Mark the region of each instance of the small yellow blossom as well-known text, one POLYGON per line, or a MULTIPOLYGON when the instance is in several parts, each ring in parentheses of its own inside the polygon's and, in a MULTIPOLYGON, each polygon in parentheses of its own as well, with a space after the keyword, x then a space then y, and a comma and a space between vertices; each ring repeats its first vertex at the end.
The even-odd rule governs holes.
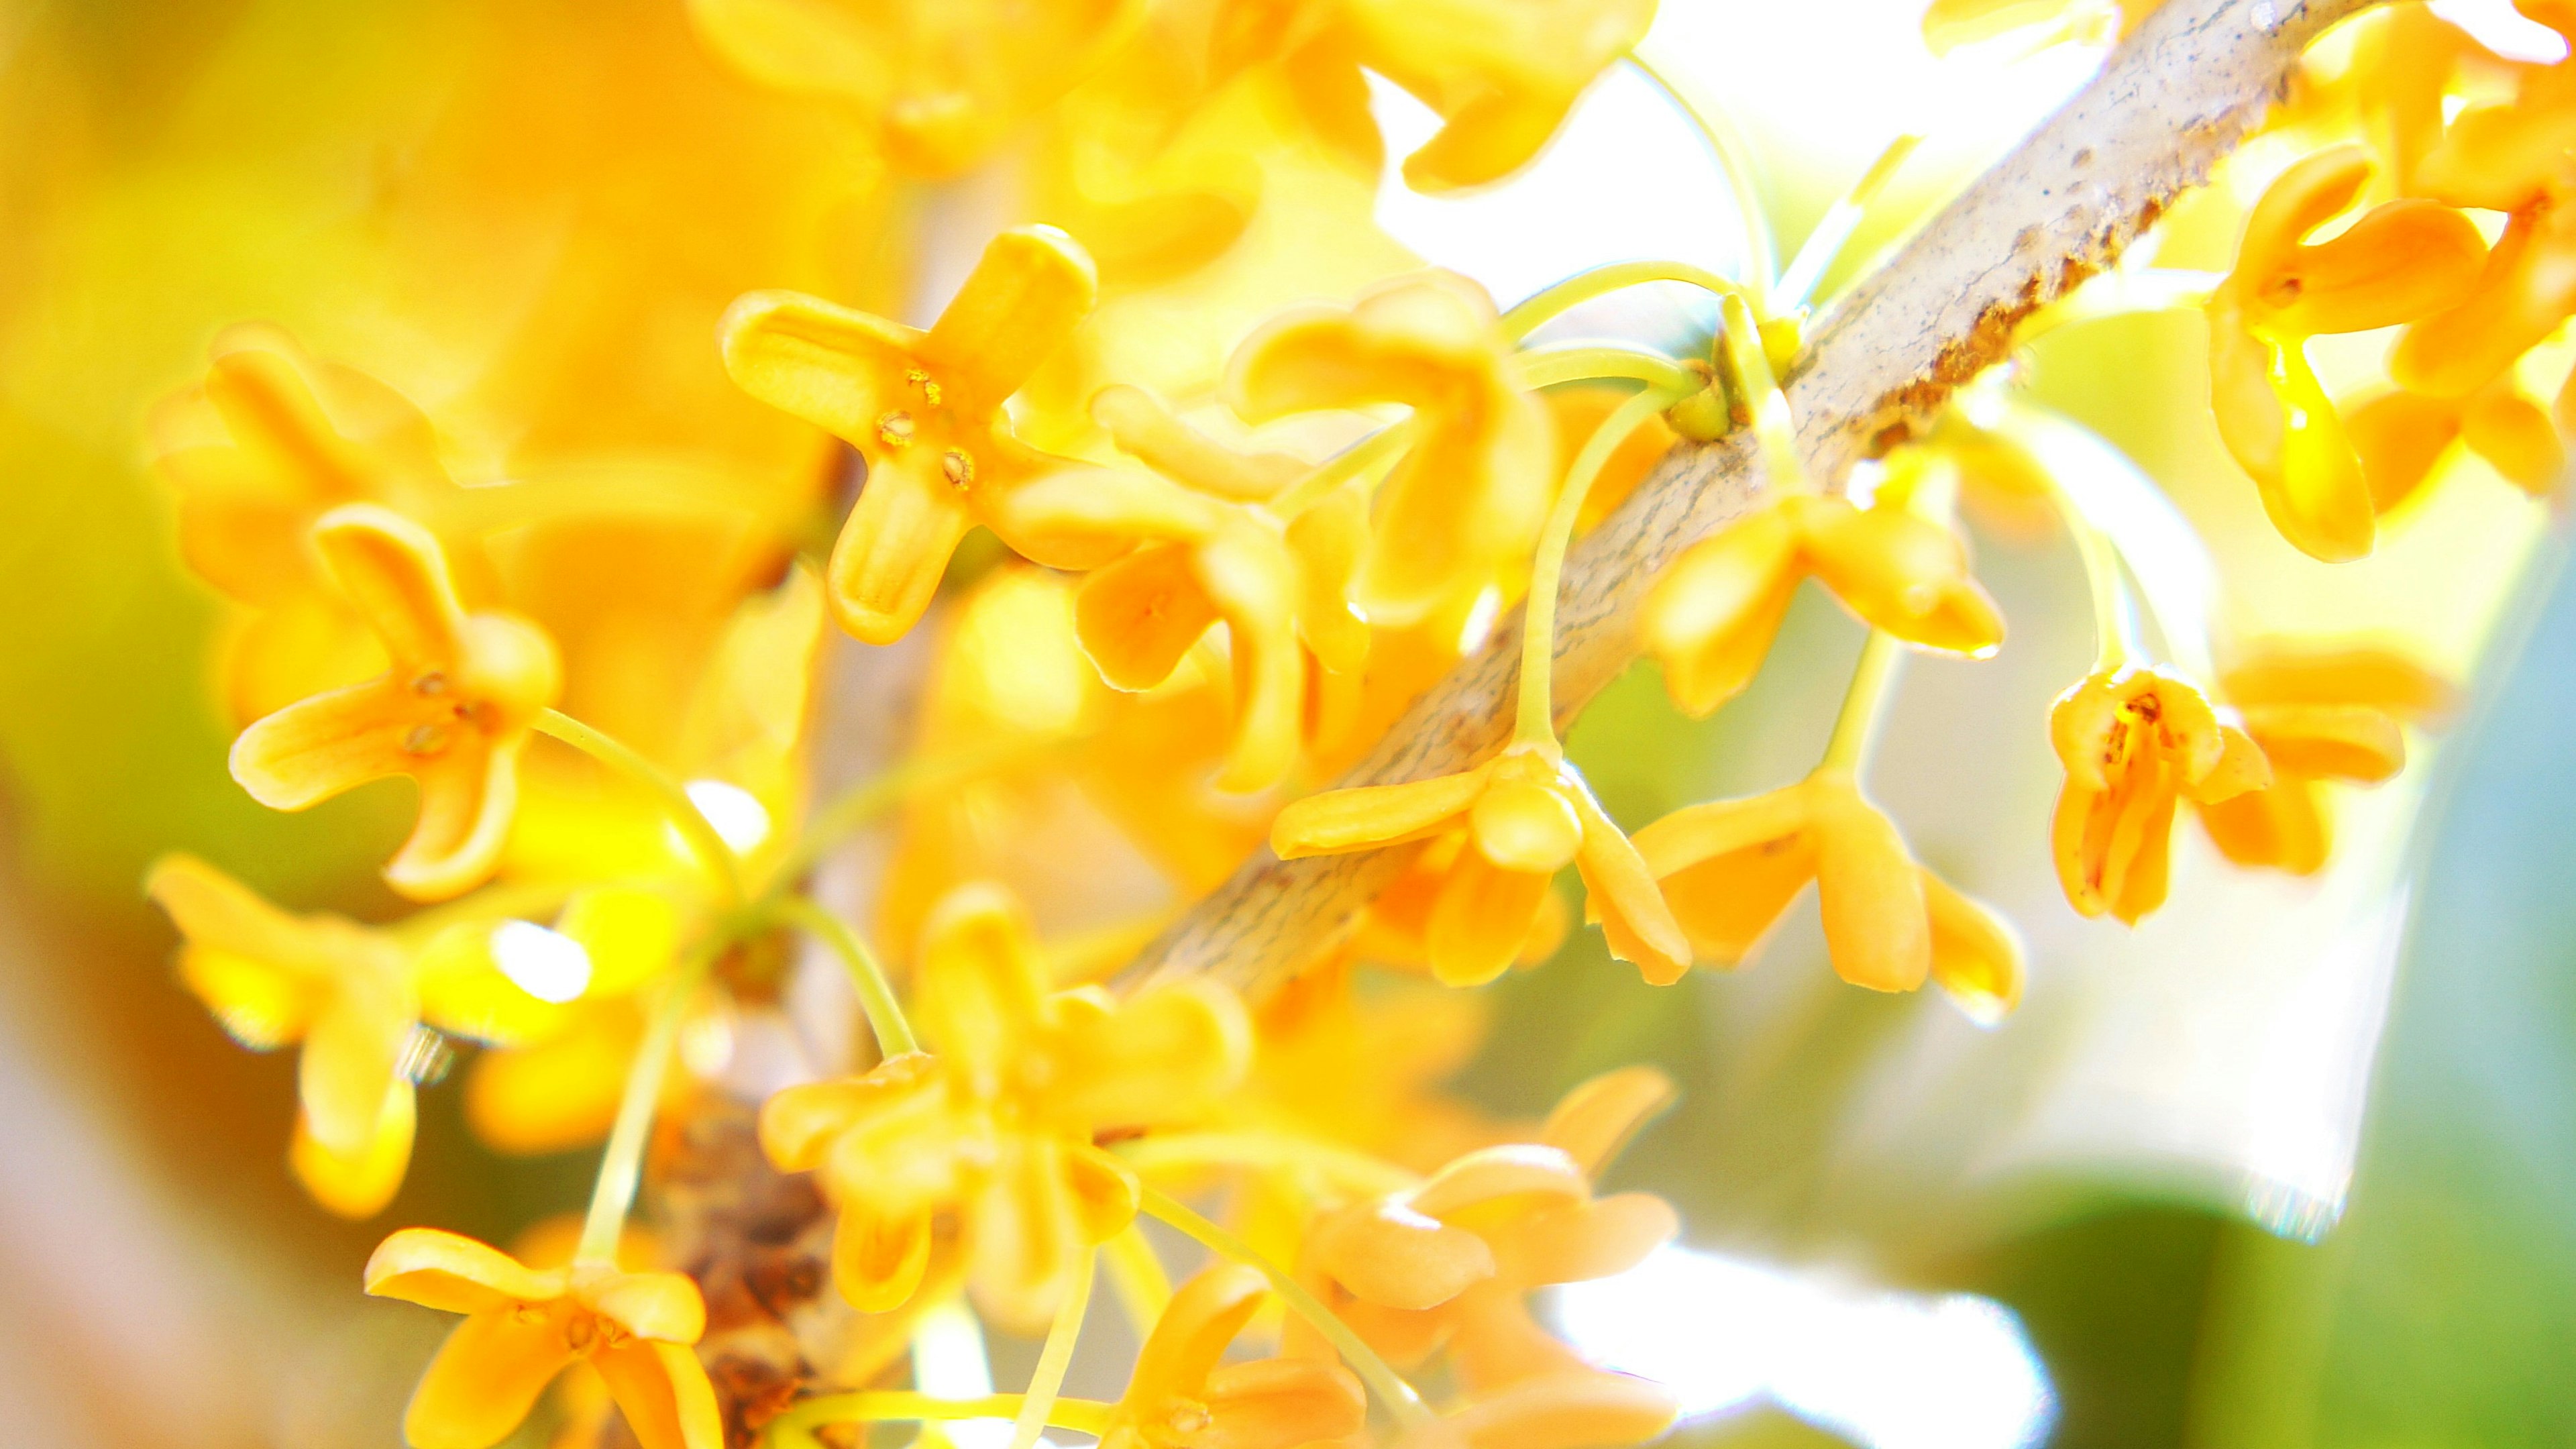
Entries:
POLYGON ((996 500, 1041 475, 1081 465, 1035 451, 1015 439, 1002 405, 1091 311, 1098 289, 1091 262, 1071 239, 1051 227, 1022 227, 997 235, 934 326, 926 332, 794 292, 753 292, 736 301, 719 327, 725 365, 746 392, 841 436, 867 460, 868 477, 833 551, 827 579, 829 601, 842 626, 867 643, 891 643, 918 621, 961 538, 979 522, 995 528, 1016 551, 1051 567, 1088 568, 1107 561, 1100 549, 1003 529, 996 515, 996 500))
POLYGON ((258 1051, 301 1042, 298 1116, 289 1163, 315 1200, 342 1217, 369 1218, 389 1203, 405 1174, 415 1127, 414 1086, 402 1068, 421 1009, 406 953, 390 936, 335 916, 291 916, 196 858, 174 854, 154 864, 146 888, 184 934, 178 965, 182 978, 236 1040, 258 1051))
POLYGON ((1179 1287, 1138 1351, 1127 1389, 1113 1407, 1099 1440, 1102 1449, 1283 1449, 1341 1440, 1362 1430, 1367 1404, 1359 1381, 1339 1364, 1295 1356, 1224 1363, 1224 1352, 1265 1301, 1270 1287, 1261 1272, 1240 1263, 1219 1263, 1179 1287))
POLYGON ((2462 399, 2435 398, 2398 389, 2383 393, 2355 407, 2345 422, 2377 512, 2385 516, 2414 498, 2454 439, 2484 458, 2502 477, 2534 498, 2548 498, 2558 490, 2567 454, 2548 412, 2513 386, 2509 373, 2462 399))
POLYGON ((2089 676, 2060 696, 2051 710, 2050 737, 2067 775, 2055 810, 2052 850, 2062 887, 2073 908, 2087 917, 2109 913, 2131 926, 2162 903, 2166 895, 2172 819, 2179 799, 2211 804, 2266 786, 2273 776, 2263 751, 2240 725, 2221 716, 2198 687, 2159 669, 2125 666, 2089 676))
POLYGON ((1559 128, 1574 104, 1599 75, 1641 41, 1655 16, 1655 0, 1232 0, 1219 24, 1219 66, 1283 61, 1310 108, 1325 109, 1355 92, 1365 101, 1356 72, 1362 65, 1396 83, 1443 117, 1444 127, 1403 163, 1404 180, 1417 190, 1436 194, 1498 182, 1531 160, 1559 128))
POLYGON ((553 646, 543 633, 512 614, 465 612, 459 604, 437 539, 419 526, 376 505, 352 504, 325 514, 314 527, 314 542, 339 586, 382 641, 392 666, 388 674, 295 703, 250 725, 235 741, 230 757, 232 775, 257 801, 276 809, 299 810, 385 775, 409 775, 419 786, 420 810, 413 833, 383 872, 394 889, 420 900, 459 894, 489 874, 504 847, 517 798, 519 759, 535 719, 554 699, 560 680, 553 646))
POLYGON ((1965 550, 1955 531, 1885 500, 1863 509, 1842 498, 1798 493, 1774 498, 1683 552, 1649 594, 1639 623, 1647 651, 1663 665, 1667 688, 1678 707, 1694 717, 1706 716, 1745 688, 1766 656, 1802 578, 1813 575, 1860 618, 1909 644, 1979 658, 2001 647, 2004 624, 1995 604, 1969 575, 1965 550))
MULTIPOLYGON (((1399 875, 1371 900, 1350 940, 1354 949, 1371 964, 1419 973, 1431 971, 1430 927, 1460 852, 1472 849, 1468 830, 1452 830, 1427 841, 1399 875)), ((1523 968, 1539 965, 1553 956, 1569 932, 1573 919, 1561 895, 1552 889, 1545 893, 1511 964, 1523 968)))
POLYGON ((335 588, 311 542, 311 525, 326 512, 347 503, 378 502, 415 519, 436 521, 457 491, 439 459, 429 421, 396 392, 353 368, 313 360, 276 328, 242 324, 218 336, 204 382, 161 406, 153 418, 157 468, 178 490, 178 548, 191 568, 225 595, 258 612, 232 641, 225 656, 226 697, 237 719, 246 723, 315 693, 362 679, 383 669, 383 652, 364 621, 335 588))
POLYGON ((1932 979, 1973 1019, 1990 1024, 2013 1010, 2021 995, 2024 967, 2021 945, 2006 921, 1915 863, 1897 827, 1862 793, 1852 771, 1826 766, 1796 785, 1755 797, 1688 806, 1640 830, 1635 840, 1700 959, 1718 965, 1737 965, 1753 952, 1809 881, 1815 881, 1830 961, 1842 979, 1877 991, 1909 991, 1932 979))
POLYGON ((1672 1101, 1672 1083, 1653 1068, 1629 1068, 1586 1083, 1570 1092, 1533 1142, 1483 1148, 1456 1158, 1410 1191, 1336 1210, 1316 1223, 1309 1240, 1309 1258, 1354 1330, 1393 1361, 1411 1365, 1444 1348, 1468 1393, 1490 1393, 1522 1382, 1590 1372, 1583 1360, 1541 1328, 1528 1312, 1527 1294, 1542 1286, 1599 1278, 1627 1270, 1676 1233, 1679 1223, 1669 1204, 1648 1193, 1594 1197, 1590 1179, 1644 1122, 1672 1101))
POLYGON ((1528 939, 1558 870, 1576 865, 1614 956, 1637 963, 1647 980, 1663 985, 1678 979, 1689 969, 1689 946, 1635 847, 1603 811, 1574 767, 1535 749, 1515 746, 1470 771, 1400 784, 1337 790, 1306 797, 1285 807, 1273 825, 1272 846, 1282 859, 1374 849, 1464 831, 1469 844, 1458 851, 1431 912, 1425 938, 1433 974, 1448 985, 1481 984, 1507 969, 1528 939))
POLYGON ((2272 783, 2220 801, 2197 803, 2200 817, 2224 855, 2240 865, 2272 867, 2303 876, 2321 870, 2331 852, 2332 834, 2322 783, 2331 780, 2366 785, 2392 778, 2405 762, 2404 725, 2433 721, 2453 709, 2455 693, 2447 683, 2402 655, 2375 648, 2269 651, 2225 674, 2226 697, 2241 710, 2246 730, 2273 766, 2272 783))
POLYGON ((2248 218, 2236 266, 2208 300, 2213 408, 2223 441, 2257 483, 2272 523, 2294 547, 2332 563, 2365 556, 2375 544, 2375 511, 2360 459, 2303 348, 2311 335, 2363 331, 2415 321, 2451 308, 2468 295, 2486 258, 2483 241, 2465 215, 2434 201, 2408 197, 2373 208, 2327 241, 2305 239, 2354 204, 2372 167, 2362 148, 2346 144, 2303 158, 2272 184, 2248 218))
POLYGON ((821 1171, 841 1214, 832 1267, 843 1293, 863 1311, 886 1312, 911 1299, 927 1266, 934 1218, 955 1214, 968 1256, 967 1278, 984 1312, 1015 1330, 1043 1327, 1070 1284, 1083 1244, 1102 1242, 1132 1221, 1139 1191, 1131 1170, 1092 1144, 1099 1131, 1159 1125, 1199 1112, 1242 1078, 1250 1051, 1248 1026, 1233 995, 1206 981, 1152 988, 1115 1004, 1097 987, 1050 993, 1018 903, 990 885, 968 885, 933 909, 917 959, 915 1022, 936 1053, 891 1058, 863 1076, 788 1088, 768 1101, 759 1119, 763 1149, 782 1172, 821 1171))
POLYGON ((1471 598, 1498 573, 1522 563, 1534 543, 1554 484, 1552 423, 1544 405, 1518 388, 1512 345, 1484 288, 1454 273, 1432 270, 1390 280, 1366 291, 1350 309, 1316 305, 1279 314, 1244 340, 1229 364, 1225 390, 1236 413, 1256 424, 1299 412, 1400 404, 1412 410, 1408 451, 1377 490, 1377 518, 1353 597, 1371 623, 1399 626, 1415 622, 1457 597, 1471 598))
POLYGON ((695 1282, 678 1272, 624 1272, 612 1265, 585 1263, 538 1271, 474 1239, 434 1229, 410 1228, 393 1233, 377 1248, 364 1269, 366 1292, 465 1315, 433 1360, 406 1409, 403 1434, 413 1449, 487 1449, 516 1431, 548 1384, 579 1362, 597 1370, 642 1449, 721 1449, 726 1439, 714 1390, 692 1347, 705 1331, 705 1307, 695 1282))
POLYGON ((710 47, 751 78, 784 90, 830 97, 854 108, 895 166, 934 178, 962 171, 987 156, 1018 124, 1072 87, 1130 27, 1142 7, 1137 0, 1048 0, 1040 5, 989 0, 943 0, 936 4, 888 5, 855 0, 689 0, 689 14, 710 47))

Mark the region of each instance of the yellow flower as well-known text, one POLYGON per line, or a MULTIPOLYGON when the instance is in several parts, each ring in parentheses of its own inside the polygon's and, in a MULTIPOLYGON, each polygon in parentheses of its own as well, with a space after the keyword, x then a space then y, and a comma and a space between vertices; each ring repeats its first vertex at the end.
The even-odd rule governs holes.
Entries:
POLYGON ((1473 1396, 1424 1427, 1408 1431, 1394 1442, 1397 1449, 1616 1449, 1660 1439, 1678 1419, 1681 1405, 1671 1391, 1648 1380, 1615 1373, 1586 1371, 1518 1382, 1495 1394, 1473 1396))
POLYGON ((2331 780, 2370 785, 2393 777, 2405 764, 2404 725, 2436 719, 2454 707, 2453 689, 2411 660, 2382 649, 2358 648, 2338 650, 2272 650, 2228 672, 2223 681, 2227 696, 2242 712, 2246 730, 2274 768, 2272 782, 2221 801, 2198 803, 2199 816, 2223 854, 2240 865, 2267 866, 2302 875, 2321 870, 2331 851, 2331 829, 2321 782, 2331 780))
POLYGON ((275 328, 245 324, 225 330, 213 344, 210 370, 201 384, 162 405, 153 418, 157 470, 178 490, 178 543, 188 566, 229 598, 259 611, 231 642, 224 661, 228 704, 244 723, 320 691, 381 671, 384 655, 364 621, 338 592, 311 541, 312 524, 343 503, 372 502, 435 524, 457 490, 440 463, 429 420, 394 391, 353 368, 315 361, 275 328))
POLYGON ((1318 305, 1280 313, 1244 340, 1229 364, 1225 390, 1236 413, 1256 424, 1298 412, 1401 404, 1412 410, 1408 451, 1378 488, 1376 520, 1354 596, 1371 623, 1399 626, 1417 621, 1456 598, 1472 598, 1494 576, 1525 557, 1533 545, 1554 484, 1552 425, 1546 407, 1517 387, 1512 346, 1483 287, 1454 273, 1431 270, 1392 280, 1366 291, 1350 309, 1318 305))
POLYGON ((1912 991, 1931 978, 1973 1019, 1990 1024, 2011 1011, 2022 993, 2022 949, 2008 922, 1915 863, 1895 825, 1864 796, 1850 770, 1827 766, 1796 785, 1761 796, 1688 806, 1640 830, 1635 840, 1701 960, 1731 967, 1749 956, 1811 879, 1815 883, 1829 956, 1837 973, 1848 982, 1881 991, 1912 991))
POLYGON ((466 613, 458 602, 441 547, 421 526, 376 505, 351 504, 327 513, 314 525, 313 540, 337 583, 383 644, 392 667, 384 676, 302 700, 251 724, 234 742, 229 761, 233 777, 260 803, 282 810, 301 810, 373 779, 406 774, 418 783, 420 812, 410 838, 383 870, 389 885, 413 899, 437 899, 463 892, 490 874, 506 842, 517 800, 520 756, 536 718, 556 697, 560 681, 556 654, 548 637, 520 617, 497 612, 466 613))
POLYGON ((420 1004, 408 955, 391 936, 333 915, 293 916, 279 910, 220 872, 189 855, 171 855, 155 863, 147 879, 147 893, 170 915, 184 937, 178 965, 183 980, 238 1042, 262 1052, 301 1042, 298 1081, 299 1111, 289 1159, 296 1175, 319 1204, 347 1218, 371 1217, 388 1203, 404 1179, 415 1128, 415 1092, 403 1061, 419 1018, 420 1004))
POLYGON ((1395 82, 1443 117, 1444 127, 1403 163, 1404 178, 1414 189, 1434 194, 1494 183, 1535 157, 1602 70, 1624 56, 1643 38, 1655 15, 1655 0, 1232 0, 1219 23, 1219 65, 1283 60, 1310 107, 1323 110, 1363 92, 1354 71, 1363 66, 1395 82))
POLYGON ((948 1213, 958 1218, 971 1286, 983 1311, 1014 1330, 1042 1328, 1068 1288, 1083 1243, 1098 1243, 1124 1229, 1136 1211, 1137 1183, 1128 1168, 1092 1144, 1097 1132, 1157 1125, 1197 1113, 1241 1079, 1249 1053, 1248 1027, 1233 996, 1205 981, 1150 989, 1116 1004, 1096 988, 1049 993, 1023 913, 998 887, 969 884, 934 909, 917 958, 915 1022, 936 1053, 897 1056, 859 1077, 792 1087, 769 1099, 759 1119, 763 1149, 781 1172, 821 1171, 841 1213, 832 1266, 842 1292, 862 1311, 886 1312, 911 1299, 928 1262, 934 1219, 948 1213))
POLYGON ((723 1449, 724 1431, 713 1388, 692 1347, 704 1331, 705 1308, 695 1282, 678 1272, 628 1272, 600 1263, 537 1271, 470 1237, 411 1227, 392 1234, 374 1251, 365 1268, 366 1292, 465 1315, 431 1363, 406 1410, 403 1433, 413 1449, 486 1449, 518 1429, 545 1388, 568 1368, 585 1361, 606 1384, 642 1449, 723 1449))
MULTIPOLYGON (((831 556, 827 595, 841 625, 866 643, 891 643, 918 621, 960 539, 977 523, 996 526, 995 502, 1040 475, 1081 465, 1034 451, 1014 438, 1002 405, 1091 310, 1097 290, 1091 262, 1067 236, 1050 227, 1024 227, 997 235, 935 325, 925 332, 794 292, 752 292, 729 308, 719 332, 726 366, 746 392, 843 437, 866 458, 870 472, 831 556)), ((1015 550, 1049 566, 1089 568, 1107 560, 1096 549, 995 527, 1015 550)))
POLYGON ((1667 688, 1679 709, 1697 718, 1712 712, 1747 686, 1768 652, 1802 578, 1812 574, 1867 623, 1918 646, 1973 657, 1989 655, 2002 644, 2003 621, 1993 602, 1969 575, 1964 548, 1954 531, 1887 500, 1863 509, 1840 497, 1800 494, 1777 496, 1685 551, 1650 591, 1639 622, 1646 648, 1663 666, 1667 688))
POLYGON ((1400 1364, 1417 1363, 1445 1346, 1463 1387, 1471 1394, 1491 1393, 1522 1382, 1589 1372, 1583 1360, 1541 1328, 1528 1312, 1527 1294, 1543 1286, 1610 1276, 1632 1267, 1679 1229, 1672 1207, 1649 1193, 1594 1197, 1589 1179, 1643 1122, 1669 1105, 1671 1082, 1653 1068, 1629 1068, 1589 1081, 1570 1092, 1533 1142, 1484 1148, 1460 1156, 1412 1190, 1337 1210, 1314 1224, 1307 1255, 1345 1318, 1370 1345, 1400 1364))
POLYGON ((2566 452, 2547 410, 2515 388, 2509 373, 2462 399, 2445 399, 2394 389, 2355 407, 2346 423, 2377 513, 2386 515, 2414 498, 2454 439, 2482 457, 2505 479, 2536 499, 2554 495, 2565 467, 2566 452))
MULTIPOLYGON (((1370 901, 1350 942, 1361 958, 1376 965, 1420 973, 1431 971, 1430 927, 1460 853, 1471 848, 1469 832, 1457 829, 1427 841, 1399 875, 1370 901)), ((1563 899, 1553 888, 1541 897, 1540 906, 1510 963, 1517 968, 1533 967, 1550 959, 1561 946, 1573 922, 1563 899)))
POLYGON ((985 157, 1020 123, 1073 86, 1130 27, 1141 7, 1137 0, 1050 0, 1041 4, 1005 4, 990 0, 943 0, 936 4, 887 5, 855 0, 689 0, 690 14, 709 46, 748 76, 781 89, 830 97, 850 105, 867 122, 890 160, 907 171, 936 178, 964 170, 985 157))
POLYGON ((2303 349, 2307 338, 2319 334, 2363 331, 2415 321, 2450 308, 2467 296, 2485 259, 2484 243, 2466 216, 2434 201, 2408 197, 2373 208, 2333 238, 2311 244, 2304 238, 2352 206, 2371 170, 2361 147, 2333 147, 2299 161, 2272 184, 2250 214, 2235 268, 2208 301, 2213 408, 2223 441, 2256 482, 2273 525, 2297 548, 2327 562, 2345 561, 2367 555, 2375 543, 2374 508, 2360 459, 2303 349))
POLYGON ((1023 488, 1001 507, 1013 528, 1061 537, 1092 536, 1125 553, 1085 577, 1076 600, 1076 634, 1106 681, 1116 689, 1138 693, 1163 684, 1213 623, 1226 623, 1234 694, 1235 729, 1218 788, 1249 793, 1277 783, 1295 762, 1306 721, 1309 667, 1355 675, 1366 658, 1367 627, 1347 601, 1349 581, 1367 533, 1365 496, 1347 484, 1283 522, 1258 502, 1228 500, 1264 496, 1303 468, 1277 455, 1235 455, 1178 422, 1137 389, 1105 389, 1094 408, 1121 447, 1162 475, 1061 475, 1023 488))
POLYGON ((1186 1282, 1175 1293, 1138 1351, 1127 1389, 1113 1407, 1099 1440, 1102 1449, 1293 1449, 1358 1434, 1366 1418, 1365 1398, 1359 1381, 1340 1365, 1311 1358, 1283 1357, 1226 1363, 1224 1352, 1264 1302, 1269 1290, 1263 1274, 1240 1263, 1219 1263, 1186 1282))
POLYGON ((1679 979, 1689 968, 1689 946, 1636 849, 1604 813, 1572 765, 1517 746, 1466 772, 1413 782, 1324 792, 1287 805, 1272 826, 1272 846, 1282 859, 1374 849, 1464 831, 1469 844, 1458 852, 1432 910, 1426 942, 1434 976, 1450 985, 1481 984, 1506 970, 1527 940, 1559 869, 1575 864, 1614 956, 1637 963, 1646 979, 1661 985, 1679 979))
POLYGON ((2074 909, 2088 917, 2109 913, 2132 926, 2165 900, 2172 819, 2179 798, 2212 804, 2267 785, 2273 776, 2262 751, 2239 724, 2221 718, 2202 691, 2185 680, 2157 669, 2127 666, 2089 676, 2059 697, 2050 716, 2051 741, 2067 773, 2052 822, 2053 852, 2062 888, 2074 909))
POLYGON ((1465 1102, 1442 1093, 1437 1085, 1468 1065, 1485 1039, 1491 1014, 1489 999, 1408 980, 1359 983, 1347 950, 1279 985, 1255 1011, 1256 1052, 1248 1086, 1228 1104, 1229 1113, 1253 1127, 1316 1140, 1335 1141, 1416 1170, 1429 1171, 1461 1152, 1502 1139, 1498 1127, 1465 1102))

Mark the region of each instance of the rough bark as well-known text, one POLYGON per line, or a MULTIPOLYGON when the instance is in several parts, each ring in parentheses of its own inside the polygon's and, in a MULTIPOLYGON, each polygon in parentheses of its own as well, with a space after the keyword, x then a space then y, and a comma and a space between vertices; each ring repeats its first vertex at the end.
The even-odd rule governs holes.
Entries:
MULTIPOLYGON (((2373 0, 2170 0, 2114 51, 2094 81, 1935 216, 1894 257, 1822 317, 1788 389, 1809 468, 1829 481, 1906 434, 1961 385, 2004 356, 2017 323, 2105 267, 2258 124, 2310 39, 2373 0)), ((1578 545, 1568 560, 1555 649, 1555 700, 1562 725, 1636 658, 1635 620, 1646 589, 1680 551, 1747 510, 1767 486, 1750 440, 1740 435, 1709 445, 1679 445, 1619 511, 1578 545)), ((1265 849, 1152 944, 1121 979, 1128 984, 1202 972, 1255 992, 1312 961, 1402 862, 1398 851, 1280 862, 1265 849)), ((1342 786, 1400 782, 1461 770, 1499 746, 1509 733, 1520 643, 1515 622, 1420 699, 1342 786)))

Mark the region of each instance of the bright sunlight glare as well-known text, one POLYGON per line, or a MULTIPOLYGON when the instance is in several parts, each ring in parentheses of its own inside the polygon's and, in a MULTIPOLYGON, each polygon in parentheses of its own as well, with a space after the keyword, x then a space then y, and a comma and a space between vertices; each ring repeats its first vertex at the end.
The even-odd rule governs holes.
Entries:
POLYGON ((540 924, 516 919, 503 921, 493 929, 489 941, 491 954, 504 975, 531 996, 549 1003, 567 1003, 580 997, 590 984, 594 966, 586 949, 579 942, 540 924))
POLYGON ((727 846, 737 852, 747 852, 767 840, 771 827, 770 815, 757 797, 739 786, 710 778, 687 782, 684 791, 727 846))
POLYGON ((1609 1367, 1659 1381, 1680 1395, 1686 1417, 1750 1408, 1763 1399, 1868 1449, 2021 1449, 2041 1442, 2055 1419, 2055 1400, 2043 1369, 2014 1315, 1992 1300, 1964 1294, 1926 1295, 1899 1293, 1669 1245, 1626 1274, 1555 1289, 1551 1307, 1561 1330, 1584 1354, 1609 1367))

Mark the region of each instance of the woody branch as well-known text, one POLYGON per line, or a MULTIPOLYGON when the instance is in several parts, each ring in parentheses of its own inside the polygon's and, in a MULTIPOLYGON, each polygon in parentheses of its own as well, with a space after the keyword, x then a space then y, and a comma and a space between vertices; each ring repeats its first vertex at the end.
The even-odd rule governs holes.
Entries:
MULTIPOLYGON (((1809 468, 1836 487, 1852 465, 1902 438, 1960 386, 2005 356, 2017 323, 2102 270, 2258 125, 2310 40, 2375 0, 2169 0, 2114 51, 2089 85, 1958 197, 1821 319, 1787 386, 1809 468)), ((1741 432, 1712 444, 1678 444, 1628 502, 1568 556, 1555 648, 1555 709, 1562 725, 1637 658, 1636 617, 1648 587, 1681 550, 1744 512, 1767 487, 1752 439, 1741 432)), ((1263 849, 1155 941, 1129 967, 1124 985, 1203 972, 1255 993, 1306 965, 1401 866, 1408 846, 1386 851, 1282 861, 1263 849)), ((1394 783, 1465 769, 1508 738, 1520 645, 1515 621, 1420 699, 1340 786, 1394 783)))

